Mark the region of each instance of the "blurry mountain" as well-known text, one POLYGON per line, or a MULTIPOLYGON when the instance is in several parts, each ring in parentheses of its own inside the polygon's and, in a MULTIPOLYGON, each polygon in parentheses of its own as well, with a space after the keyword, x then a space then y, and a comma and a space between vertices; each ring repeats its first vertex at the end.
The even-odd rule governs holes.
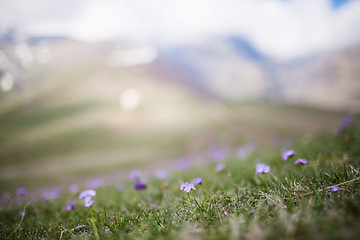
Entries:
POLYGON ((333 52, 321 53, 308 57, 281 62, 266 56, 253 47, 251 43, 244 38, 235 36, 214 37, 198 44, 182 46, 174 48, 162 49, 160 57, 170 65, 181 70, 204 88, 226 100, 259 99, 273 100, 332 109, 360 109, 360 44, 333 52))
MULTIPOLYGON (((148 46, 136 47, 116 42, 105 43, 99 56, 105 57, 111 66, 132 69, 137 64, 145 66, 146 74, 153 76, 158 80, 185 87, 199 95, 209 98, 220 98, 228 101, 251 100, 258 99, 305 105, 330 109, 344 109, 349 110, 360 109, 360 43, 347 48, 329 52, 325 52, 302 58, 285 61, 279 61, 263 54, 254 47, 246 38, 239 36, 215 36, 193 44, 158 49, 148 46)), ((37 37, 30 37, 23 34, 16 28, 8 28, 0 33, 0 78, 11 75, 15 86, 24 86, 25 73, 32 64, 45 64, 49 62, 52 56, 51 49, 59 44, 72 42, 72 40, 59 36, 37 37)), ((90 50, 97 43, 79 43, 79 45, 88 46, 90 50)), ((87 47, 82 54, 87 55, 87 47)), ((72 55, 73 59, 81 56, 72 55)))
POLYGON ((360 44, 348 48, 332 52, 320 54, 306 58, 292 61, 287 63, 277 64, 271 77, 275 80, 274 84, 279 90, 279 98, 287 102, 296 103, 300 103, 337 109, 343 108, 352 110, 356 110, 360 109, 360 44))
POLYGON ((267 60, 248 43, 244 40, 235 38, 224 38, 218 37, 209 39, 204 42, 197 45, 185 46, 162 50, 160 56, 170 63, 193 77, 201 85, 208 90, 223 98, 232 100, 254 98, 261 97, 263 92, 265 91, 266 81, 263 70, 259 65, 267 60))

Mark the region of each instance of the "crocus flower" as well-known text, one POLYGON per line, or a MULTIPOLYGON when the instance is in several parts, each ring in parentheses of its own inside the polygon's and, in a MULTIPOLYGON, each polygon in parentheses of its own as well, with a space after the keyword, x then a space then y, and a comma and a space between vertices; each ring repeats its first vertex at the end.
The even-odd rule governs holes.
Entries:
POLYGON ((73 209, 71 208, 77 203, 74 201, 70 201, 72 202, 69 202, 65 208, 65 211, 69 211, 73 209))
POLYGON ((285 151, 282 155, 282 159, 285 161, 288 160, 289 157, 296 155, 296 152, 293 150, 289 150, 285 151))
POLYGON ((259 163, 255 165, 256 169, 255 175, 257 175, 257 173, 268 173, 270 170, 270 166, 267 165, 262 163, 259 163))
POLYGON ((303 165, 309 162, 305 159, 302 159, 300 158, 296 160, 294 164, 299 164, 299 163, 303 165))
POLYGON ((340 188, 338 185, 337 185, 328 187, 332 192, 336 192, 341 189, 340 188))
POLYGON ((196 178, 191 181, 191 182, 194 186, 202 183, 202 179, 200 178, 196 178))
POLYGON ((27 192, 25 188, 18 188, 17 190, 17 194, 20 195, 26 195, 27 192))
POLYGON ((137 180, 134 185, 134 189, 137 190, 141 190, 146 189, 147 185, 143 182, 141 180, 137 180))
POLYGON ((180 190, 182 190, 188 193, 192 190, 196 190, 195 186, 194 185, 194 184, 186 182, 187 183, 183 183, 180 188, 180 190))
POLYGON ((226 164, 221 163, 219 164, 215 167, 215 172, 219 172, 224 170, 226 166, 224 165, 226 164))

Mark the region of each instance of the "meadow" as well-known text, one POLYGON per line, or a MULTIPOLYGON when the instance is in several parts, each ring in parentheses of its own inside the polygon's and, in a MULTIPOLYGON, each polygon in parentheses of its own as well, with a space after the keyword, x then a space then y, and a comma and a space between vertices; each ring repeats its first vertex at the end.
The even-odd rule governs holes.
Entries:
POLYGON ((359 184, 360 156, 360 140, 359 115, 348 116, 345 112, 259 101, 228 102, 202 95, 177 83, 167 82, 151 72, 151 67, 115 68, 108 65, 105 53, 109 50, 106 44, 85 45, 73 42, 63 42, 53 46, 54 57, 48 64, 28 69, 20 89, 0 94, 0 239, 235 239, 358 239, 360 218, 359 184), (133 112, 125 112, 119 105, 119 97, 128 88, 137 89, 142 95, 142 102, 133 112), (288 149, 296 152, 285 161, 282 154, 288 149))
POLYGON ((279 146, 261 146, 256 149, 243 144, 244 150, 240 155, 224 154, 218 149, 205 153, 206 159, 201 166, 187 167, 182 171, 174 171, 158 177, 147 178, 146 187, 136 184, 136 178, 142 179, 138 172, 132 172, 132 179, 121 181, 122 185, 106 185, 94 188, 96 195, 91 197, 91 206, 84 206, 84 199, 79 199, 79 195, 85 188, 75 189, 73 193, 63 192, 58 196, 44 200, 30 200, 30 193, 19 192, 1 204, 0 217, 0 239, 190 239, 357 239, 360 235, 360 195, 359 191, 360 179, 360 128, 353 122, 349 124, 343 122, 336 133, 324 133, 315 137, 302 137, 290 147, 297 154, 288 157, 286 161, 282 158, 283 149, 279 146), (188 193, 180 189, 181 185, 201 177, 201 184, 194 183, 188 193), (308 160, 305 164, 294 164, 298 158, 308 160), (255 167, 260 163, 265 164, 269 169, 255 167), (66 205, 72 201, 73 206, 66 205))

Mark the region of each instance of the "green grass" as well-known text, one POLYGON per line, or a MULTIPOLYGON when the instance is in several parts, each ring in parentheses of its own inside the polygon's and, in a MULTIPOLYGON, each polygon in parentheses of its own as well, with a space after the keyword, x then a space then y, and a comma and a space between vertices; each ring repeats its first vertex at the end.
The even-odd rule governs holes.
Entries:
POLYGON ((132 182, 127 182, 125 191, 119 192, 112 186, 105 186, 97 189, 96 203, 91 208, 85 208, 75 195, 62 194, 58 200, 30 202, 26 209, 26 214, 22 221, 19 215, 27 201, 19 205, 13 204, 2 206, 0 214, 0 239, 23 239, 97 239, 96 233, 100 239, 273 239, 357 239, 360 234, 359 226, 360 222, 360 148, 360 129, 352 124, 345 133, 337 137, 327 134, 311 139, 301 139, 293 148, 300 157, 308 159, 309 163, 305 165, 294 165, 294 157, 285 162, 281 158, 279 148, 262 147, 243 160, 230 158, 226 159, 226 170, 214 175, 214 164, 181 172, 174 173, 171 179, 166 182, 155 179, 149 180, 147 189, 143 191, 132 191, 132 182), (186 193, 178 190, 182 182, 189 181, 196 177, 202 177, 204 183, 190 193, 190 200, 186 193), (262 162, 272 167, 270 173, 254 176, 254 165, 256 161, 262 162), (68 212, 64 211, 64 207, 71 200, 78 201, 73 210, 68 212), (326 187, 339 184, 341 188, 338 192, 332 192, 326 187))

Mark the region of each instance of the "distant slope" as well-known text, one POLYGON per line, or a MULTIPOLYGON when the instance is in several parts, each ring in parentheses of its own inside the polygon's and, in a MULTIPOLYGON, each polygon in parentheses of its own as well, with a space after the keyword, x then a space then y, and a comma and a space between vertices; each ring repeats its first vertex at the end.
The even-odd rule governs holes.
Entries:
POLYGON ((328 53, 320 53, 316 55, 284 62, 280 62, 263 55, 258 51, 245 39, 235 36, 214 37, 198 44, 167 49, 163 49, 161 58, 194 78, 196 82, 224 99, 238 100, 243 99, 264 99, 281 101, 286 103, 306 105, 330 109, 346 109, 350 111, 360 111, 360 83, 359 79, 360 71, 360 44, 348 48, 328 53))

